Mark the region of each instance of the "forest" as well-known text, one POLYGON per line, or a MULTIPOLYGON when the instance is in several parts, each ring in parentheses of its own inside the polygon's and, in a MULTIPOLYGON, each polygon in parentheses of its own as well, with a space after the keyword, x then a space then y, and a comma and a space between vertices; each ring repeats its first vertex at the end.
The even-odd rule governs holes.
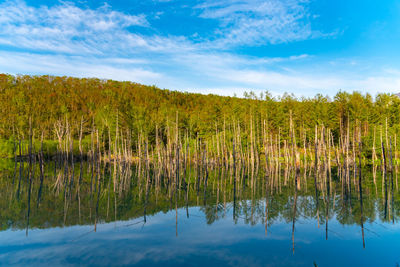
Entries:
POLYGON ((358 92, 349 93, 340 91, 332 98, 319 94, 311 98, 298 97, 288 93, 275 98, 267 91, 258 95, 253 92, 244 93, 244 97, 230 97, 173 91, 131 82, 123 82, 90 78, 79 78, 67 77, 14 75, 0 74, 0 155, 11 157, 17 152, 18 141, 22 147, 22 153, 28 152, 29 140, 33 140, 34 146, 39 150, 39 140, 44 141, 45 151, 50 154, 58 150, 67 149, 89 151, 96 136, 105 148, 115 151, 112 145, 123 144, 124 139, 134 153, 139 151, 141 144, 151 147, 166 145, 177 137, 193 147, 201 140, 202 144, 209 143, 208 148, 223 151, 224 146, 232 148, 234 136, 243 149, 248 148, 262 153, 267 142, 278 142, 280 147, 292 145, 309 147, 327 130, 330 144, 335 145, 350 143, 356 143, 359 139, 367 149, 363 152, 371 156, 375 140, 376 146, 380 148, 379 136, 388 146, 391 141, 397 146, 397 137, 400 130, 400 98, 395 95, 382 93, 375 96, 358 92), (60 146, 64 139, 69 139, 68 148, 60 146))

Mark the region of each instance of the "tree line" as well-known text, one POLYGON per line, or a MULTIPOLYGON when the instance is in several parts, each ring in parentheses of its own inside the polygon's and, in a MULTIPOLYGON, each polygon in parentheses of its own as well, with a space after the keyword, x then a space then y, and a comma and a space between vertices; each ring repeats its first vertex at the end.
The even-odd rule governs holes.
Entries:
MULTIPOLYGON (((266 129, 270 135, 280 135, 280 142, 290 141, 292 135, 299 137, 294 141, 300 144, 305 131, 307 140, 315 140, 315 125, 322 126, 331 132, 334 144, 338 144, 341 134, 349 128, 351 132, 357 132, 365 143, 371 148, 375 133, 378 137, 382 131, 397 141, 400 125, 400 98, 395 95, 384 93, 373 96, 359 92, 350 93, 339 91, 333 98, 319 94, 313 97, 298 97, 286 93, 275 98, 268 91, 257 96, 254 92, 245 93, 243 98, 201 94, 173 91, 131 82, 123 82, 90 78, 83 78, 44 76, 12 75, 0 74, 0 139, 5 140, 28 140, 31 133, 36 139, 57 140, 57 128, 68 128, 72 139, 89 139, 95 128, 99 135, 110 136, 108 140, 113 142, 120 132, 128 132, 133 141, 143 136, 150 145, 155 145, 158 137, 161 142, 167 143, 168 132, 177 131, 189 140, 201 139, 209 142, 216 134, 224 132, 228 140, 234 128, 240 127, 241 141, 251 143, 251 139, 262 139, 262 131, 266 129)), ((136 145, 134 141, 131 148, 135 149, 136 145)))

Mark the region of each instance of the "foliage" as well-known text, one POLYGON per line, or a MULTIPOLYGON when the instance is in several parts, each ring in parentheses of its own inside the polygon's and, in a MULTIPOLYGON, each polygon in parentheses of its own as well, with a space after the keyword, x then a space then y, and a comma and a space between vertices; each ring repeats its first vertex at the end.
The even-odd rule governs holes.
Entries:
POLYGON ((314 125, 323 125, 331 130, 337 144, 340 129, 348 127, 360 127, 364 142, 372 143, 374 128, 379 137, 380 126, 385 126, 387 120, 390 136, 398 135, 400 128, 400 97, 388 94, 378 94, 374 99, 371 95, 358 92, 349 93, 340 91, 332 98, 319 94, 312 98, 298 97, 288 94, 278 97, 272 97, 269 91, 257 97, 253 92, 246 93, 244 98, 197 94, 158 89, 154 86, 146 86, 137 83, 95 79, 45 76, 15 76, 0 74, 0 122, 1 154, 10 154, 14 146, 8 140, 13 137, 26 140, 29 138, 29 117, 32 121, 33 136, 37 141, 43 133, 45 140, 57 140, 54 127, 57 122, 69 123, 74 139, 79 137, 81 122, 83 122, 83 137, 87 141, 94 126, 100 130, 99 134, 114 139, 117 124, 122 132, 130 131, 133 141, 142 133, 151 144, 155 144, 156 128, 164 135, 169 127, 174 128, 176 112, 179 116, 179 130, 193 140, 197 135, 203 139, 210 139, 217 132, 226 131, 228 136, 233 126, 239 124, 244 135, 249 135, 250 131, 249 121, 253 121, 257 131, 261 132, 260 126, 265 119, 269 131, 273 134, 280 132, 283 140, 289 139, 289 114, 291 113, 296 131, 296 135, 300 136, 302 128, 306 129, 308 139, 312 140, 314 125))

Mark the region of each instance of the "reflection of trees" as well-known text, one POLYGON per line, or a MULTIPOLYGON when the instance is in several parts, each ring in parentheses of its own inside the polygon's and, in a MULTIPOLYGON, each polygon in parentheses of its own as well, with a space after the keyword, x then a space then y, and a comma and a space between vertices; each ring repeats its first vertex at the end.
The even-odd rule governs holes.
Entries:
MULTIPOLYGON (((144 179, 133 179, 128 189, 114 193, 109 184, 111 178, 108 171, 104 172, 104 176, 100 179, 102 183, 100 193, 96 192, 98 186, 91 192, 89 168, 85 166, 81 185, 72 187, 69 199, 65 199, 63 183, 60 188, 55 187, 58 175, 54 176, 54 167, 50 164, 46 169, 39 205, 37 205, 37 197, 40 183, 38 179, 32 181, 31 209, 29 223, 31 228, 46 228, 79 224, 93 224, 95 220, 99 222, 110 222, 116 220, 126 220, 143 216, 145 199, 145 187, 143 183, 144 179), (98 204, 98 211, 96 212, 97 197, 99 197, 98 204), (66 201, 68 208, 64 209, 66 201)), ((184 186, 176 194, 164 185, 157 187, 151 181, 146 208, 146 214, 150 215, 160 212, 166 212, 175 209, 175 197, 178 208, 200 206, 200 210, 204 213, 207 223, 211 224, 225 216, 230 218, 233 211, 233 185, 228 177, 218 178, 219 171, 210 171, 207 188, 204 193, 197 195, 195 183, 195 170, 189 170, 187 201, 184 186)), ((360 224, 361 220, 360 194, 357 190, 358 187, 353 185, 352 195, 346 199, 341 193, 341 185, 337 177, 333 177, 331 187, 332 193, 327 195, 322 183, 318 183, 318 206, 315 198, 313 178, 307 178, 307 184, 303 184, 297 193, 296 219, 317 220, 322 224, 333 218, 343 225, 360 224)), ((22 178, 21 190, 19 199, 15 196, 16 184, 12 184, 11 172, 6 172, 0 180, 0 207, 2 211, 0 222, 1 229, 22 229, 26 227, 27 212, 28 184, 26 177, 22 178)), ((377 177, 377 190, 371 181, 373 177, 367 175, 363 181, 363 222, 372 222, 377 220, 390 222, 399 218, 400 201, 398 191, 388 191, 388 214, 385 220, 384 205, 381 177, 377 177)), ((251 186, 238 186, 236 194, 235 217, 235 223, 241 221, 250 225, 265 224, 265 211, 266 181, 264 176, 260 175, 257 182, 257 190, 252 190, 251 186)), ((293 219, 294 183, 289 182, 286 186, 281 183, 279 191, 275 182, 273 186, 268 185, 268 227, 281 220, 290 223, 293 219)), ((81 168, 75 168, 75 177, 79 177, 78 173, 81 168)), ((204 185, 200 184, 201 193, 204 189, 204 185)), ((250 179, 246 179, 245 183, 250 183, 250 179)))

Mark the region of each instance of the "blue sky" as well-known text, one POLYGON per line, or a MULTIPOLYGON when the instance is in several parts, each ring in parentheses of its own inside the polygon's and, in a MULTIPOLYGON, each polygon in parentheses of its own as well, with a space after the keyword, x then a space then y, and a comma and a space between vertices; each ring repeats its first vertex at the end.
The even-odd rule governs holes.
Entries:
POLYGON ((267 90, 276 95, 288 92, 300 96, 312 96, 318 93, 332 96, 339 90, 368 92, 374 95, 379 92, 400 92, 400 2, 396 0, 375 1, 279 0, 195 0, 101 1, 85 0, 75 1, 18 0, 14 1, 0 1, 0 72, 14 74, 43 74, 106 78, 118 80, 128 80, 175 90, 226 95, 242 95, 244 91, 252 90, 257 93, 267 90))

